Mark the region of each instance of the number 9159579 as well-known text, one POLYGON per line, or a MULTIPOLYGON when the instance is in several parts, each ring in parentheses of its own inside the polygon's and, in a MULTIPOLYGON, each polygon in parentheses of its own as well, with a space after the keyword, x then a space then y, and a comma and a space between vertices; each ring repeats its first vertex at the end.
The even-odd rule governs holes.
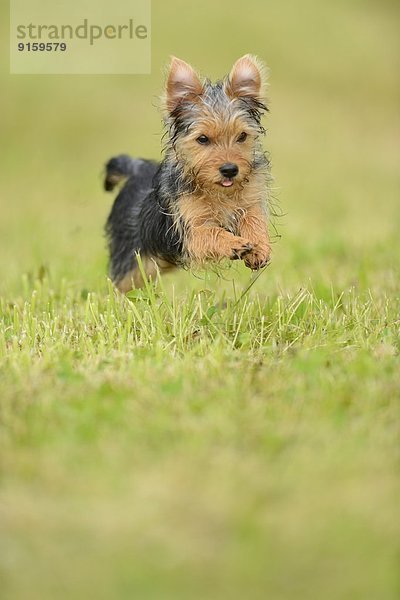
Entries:
POLYGON ((18 43, 18 51, 46 52, 59 51, 65 52, 67 49, 67 44, 64 42, 33 42, 21 43, 18 43))

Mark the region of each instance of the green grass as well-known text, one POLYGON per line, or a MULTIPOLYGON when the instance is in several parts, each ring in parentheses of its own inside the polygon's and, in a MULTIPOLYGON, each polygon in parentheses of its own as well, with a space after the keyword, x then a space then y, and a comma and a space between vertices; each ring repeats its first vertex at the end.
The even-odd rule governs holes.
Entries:
POLYGON ((396 57, 398 50, 395 2, 352 1, 252 1, 245 12, 240 2, 221 3, 202 1, 189 13, 183 0, 153 3, 153 74, 148 77, 12 77, 3 73, 1 214, 0 227, 0 596, 9 599, 97 598, 393 600, 398 591, 398 427, 400 388, 400 223, 396 57), (273 156, 274 192, 285 215, 277 219, 272 264, 258 276, 236 263, 218 273, 179 272, 125 299, 115 292, 106 278, 106 254, 101 230, 112 200, 101 193, 101 166, 116 151, 158 157, 161 127, 154 105, 162 83, 162 68, 169 54, 182 56, 213 77, 223 74, 238 56, 249 51, 260 54, 271 66, 270 109, 266 146, 273 156))

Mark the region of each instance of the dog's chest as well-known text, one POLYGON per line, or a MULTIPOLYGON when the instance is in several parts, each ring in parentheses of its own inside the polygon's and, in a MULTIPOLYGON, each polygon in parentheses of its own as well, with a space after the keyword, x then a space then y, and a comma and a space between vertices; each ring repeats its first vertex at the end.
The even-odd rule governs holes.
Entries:
POLYGON ((179 204, 179 215, 183 222, 192 227, 206 226, 211 227, 219 227, 237 235, 240 227, 240 223, 247 211, 247 207, 246 203, 234 196, 230 198, 222 198, 219 196, 212 197, 196 196, 187 196, 180 199, 179 204))
POLYGON ((239 227, 239 223, 244 214, 245 211, 236 207, 228 206, 219 206, 210 216, 216 226, 222 227, 222 228, 235 234, 237 233, 239 227))

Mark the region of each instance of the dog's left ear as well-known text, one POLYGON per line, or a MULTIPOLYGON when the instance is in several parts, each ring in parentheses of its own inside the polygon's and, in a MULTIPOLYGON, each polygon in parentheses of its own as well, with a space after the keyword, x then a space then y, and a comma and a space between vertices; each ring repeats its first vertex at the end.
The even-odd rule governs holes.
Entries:
POLYGON ((229 75, 226 85, 226 92, 231 98, 240 97, 254 98, 259 101, 265 102, 265 90, 267 78, 267 70, 264 64, 254 55, 246 54, 235 62, 229 75))

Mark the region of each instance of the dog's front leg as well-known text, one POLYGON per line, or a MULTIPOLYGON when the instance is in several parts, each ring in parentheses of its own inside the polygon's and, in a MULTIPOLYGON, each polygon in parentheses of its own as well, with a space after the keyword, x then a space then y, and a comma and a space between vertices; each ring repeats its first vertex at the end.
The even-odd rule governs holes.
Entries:
POLYGON ((236 236, 220 227, 210 227, 202 225, 197 227, 192 227, 189 233, 186 250, 191 260, 196 263, 200 263, 209 260, 218 261, 224 258, 228 258, 232 260, 245 258, 253 251, 253 246, 246 237, 236 236))
POLYGON ((253 247, 252 251, 245 256, 244 261, 247 267, 253 270, 257 270, 265 266, 269 263, 271 250, 267 224, 266 217, 261 207, 249 209, 241 219, 239 226, 239 231, 240 235, 249 240, 253 247))

